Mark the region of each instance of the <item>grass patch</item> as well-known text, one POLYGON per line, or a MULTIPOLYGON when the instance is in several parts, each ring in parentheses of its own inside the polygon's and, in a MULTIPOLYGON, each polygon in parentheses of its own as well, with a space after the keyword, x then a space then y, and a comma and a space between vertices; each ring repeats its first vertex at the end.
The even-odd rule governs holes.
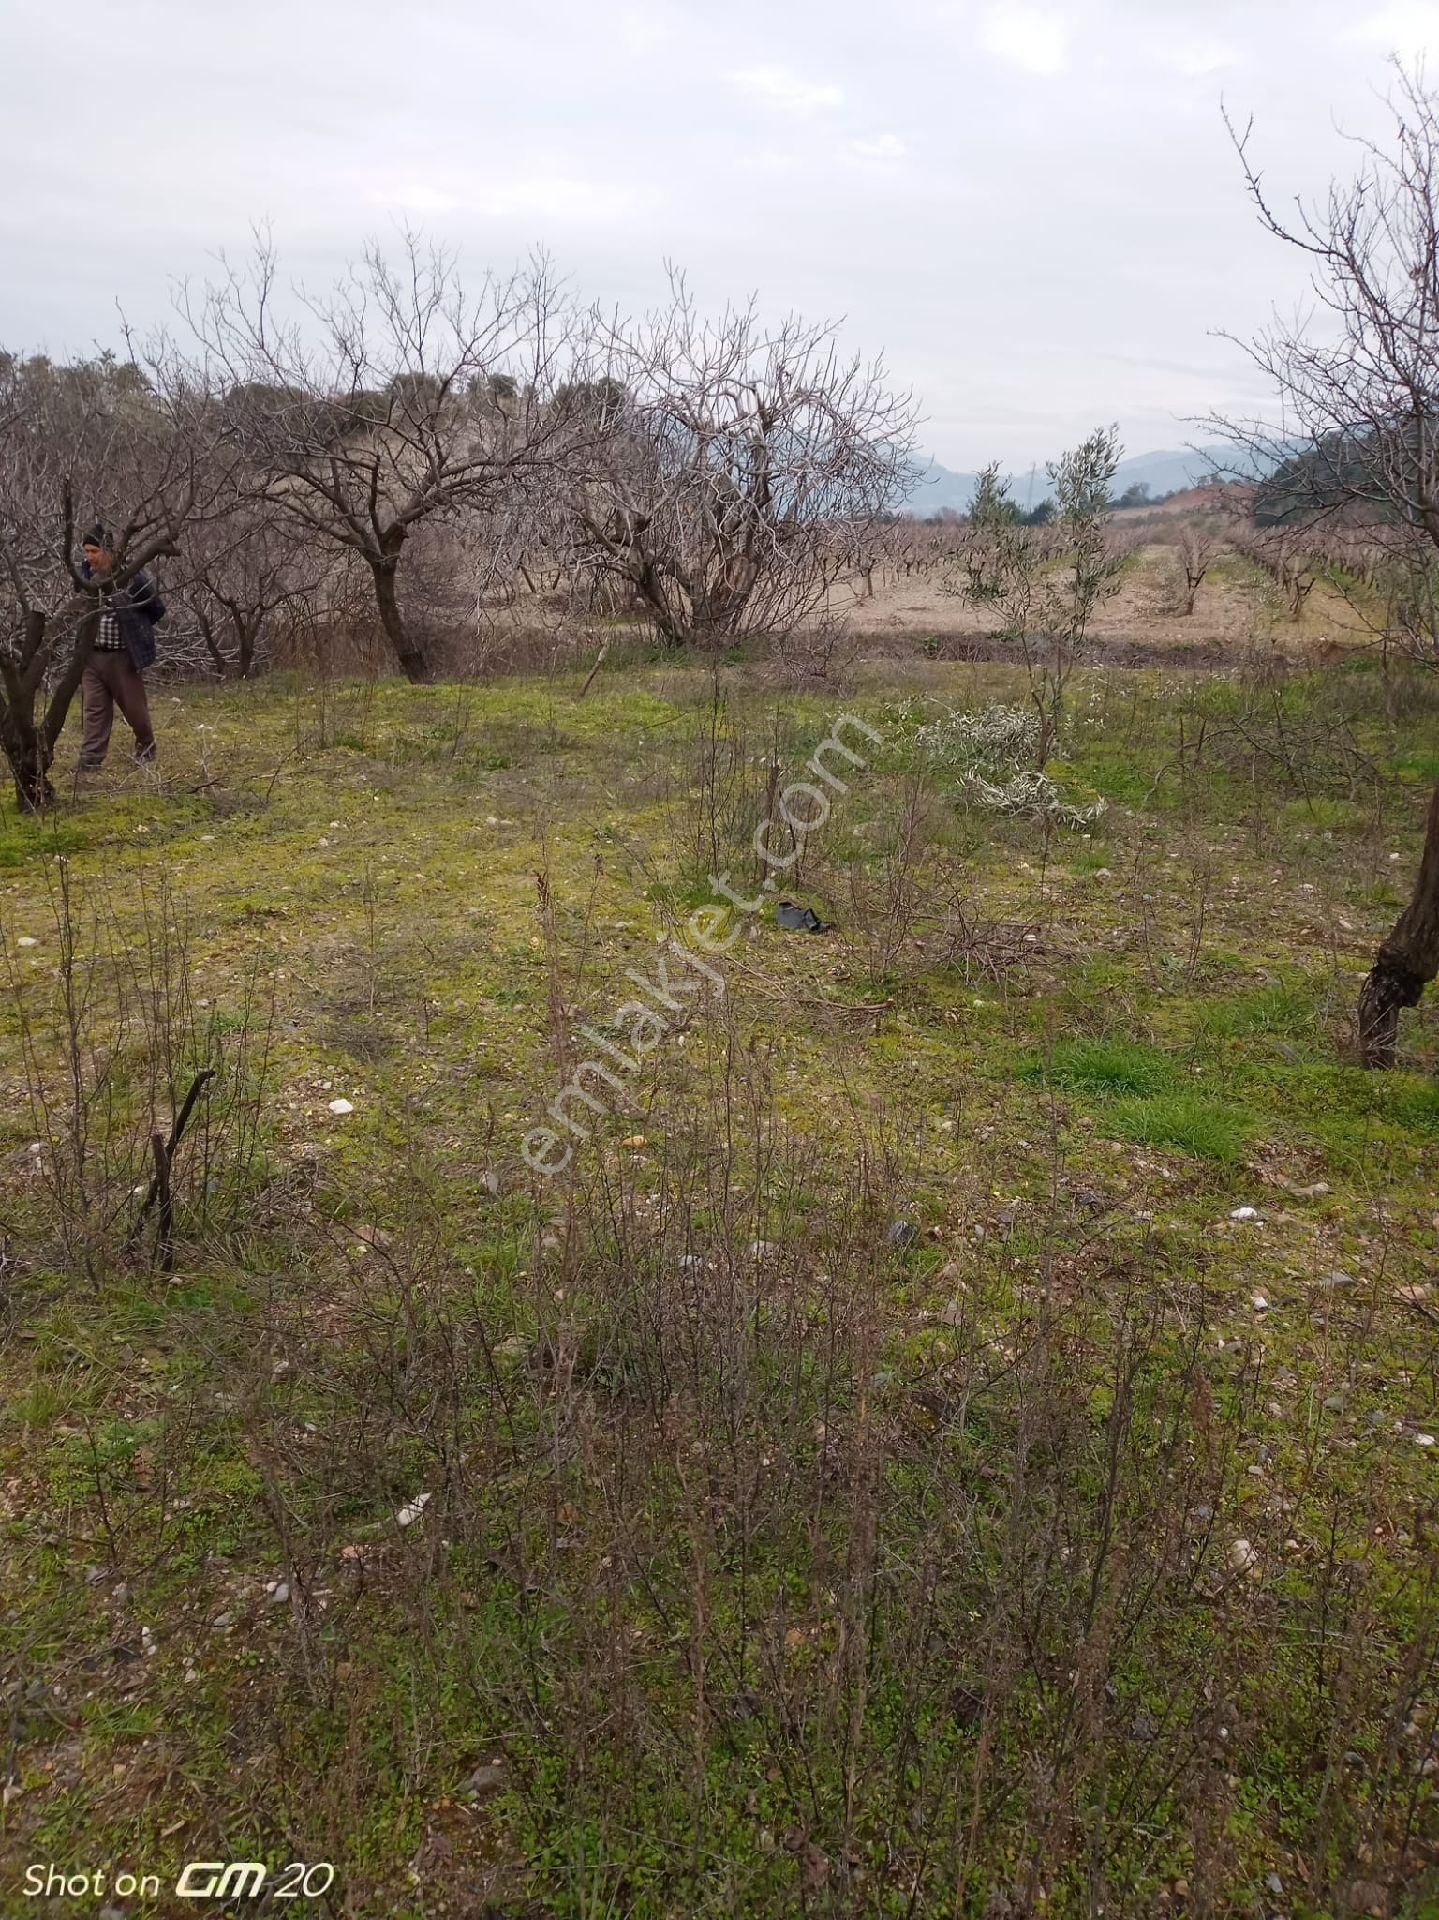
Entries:
POLYGON ((1320 1014, 1314 988, 1305 983, 1273 982, 1252 991, 1206 997, 1193 1004, 1194 1024, 1200 1033, 1216 1039, 1232 1040, 1257 1036, 1278 1036, 1292 1041, 1311 1040, 1319 1026, 1320 1014))
POLYGON ((1120 1101, 1106 1117, 1106 1123, 1117 1136, 1145 1145, 1176 1148, 1195 1157, 1229 1165, 1236 1163, 1255 1130, 1254 1118, 1243 1110, 1182 1092, 1150 1098, 1120 1101))
POLYGON ((1100 1098, 1128 1095, 1157 1095, 1174 1084, 1174 1064, 1159 1050, 1140 1042, 1115 1038, 1066 1040, 1056 1043, 1047 1059, 1031 1060, 1022 1070, 1025 1077, 1045 1081, 1060 1088, 1100 1098))
POLYGON ((1358 832, 1364 828, 1370 817, 1368 810, 1357 802, 1341 798, 1317 796, 1291 800, 1286 803, 1283 812, 1285 821, 1300 829, 1307 827, 1340 832, 1358 832))
POLYGON ((870 684, 794 695, 736 674, 716 718, 712 669, 669 658, 620 669, 441 690, 379 682, 185 690, 166 709, 162 783, 85 787, 54 839, 11 822, 23 858, 4 876, 11 979, 0 977, 0 1478, 1 1702, 16 1767, 5 1815, 14 1858, 134 1855, 336 1860, 335 1920, 416 1920, 447 1913, 667 1916, 1090 1911, 1136 1920, 1173 1909, 1180 1874, 1219 1912, 1251 1912, 1271 1871, 1311 1913, 1347 1912, 1356 1880, 1415 1887, 1439 1856, 1439 1813, 1419 1766, 1434 1739, 1433 1459, 1412 1438, 1434 1427, 1432 1287, 1439 1158, 1439 994, 1403 1018, 1404 1073, 1359 1074, 1328 1029, 1353 982, 1329 969, 1337 908, 1353 973, 1370 939, 1375 858, 1418 824, 1395 764, 1432 751, 1432 709, 1342 700, 1378 768, 1372 842, 1315 820, 1215 726, 1176 763, 1178 718, 1225 712, 1300 754, 1339 693, 1076 673, 1071 763, 1116 798, 1094 843, 942 803, 934 774, 876 746, 776 888, 832 907, 834 935, 790 938, 758 912, 704 985, 667 944, 719 858, 748 893, 773 749, 792 780, 841 707, 874 722, 919 684, 944 709, 1024 699, 1014 668, 885 659, 870 684), (178 1153, 174 1267, 120 1243, 192 1052, 214 1046, 223 1070, 178 1153), (570 1167, 542 1177, 521 1147, 587 1057, 570 1167), (56 907, 65 854, 85 1044, 72 1058, 56 907), (665 962, 667 1030, 650 1052, 608 1026, 621 1002, 656 999, 665 962))
POLYGON ((1421 749, 1400 754, 1395 761, 1395 770, 1400 776, 1427 787, 1439 782, 1439 749, 1421 749))
POLYGON ((1107 868, 1110 855, 1104 847, 1084 847, 1069 854, 1066 863, 1070 871, 1078 875, 1091 875, 1107 868))

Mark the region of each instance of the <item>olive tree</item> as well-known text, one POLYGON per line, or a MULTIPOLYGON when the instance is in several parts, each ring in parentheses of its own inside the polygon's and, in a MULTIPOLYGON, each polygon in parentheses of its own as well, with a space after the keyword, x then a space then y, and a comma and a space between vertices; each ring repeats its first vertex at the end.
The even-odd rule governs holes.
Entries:
POLYGON ((1099 429, 1048 467, 1055 511, 1043 526, 1025 523, 995 462, 981 471, 958 558, 962 572, 945 586, 998 617, 1001 633, 1015 643, 1029 671, 1031 697, 1038 716, 1036 763, 1042 772, 1055 751, 1063 721, 1067 689, 1074 667, 1081 658, 1097 608, 1117 587, 1125 556, 1125 542, 1113 539, 1108 523, 1110 488, 1122 453, 1115 429, 1099 429))

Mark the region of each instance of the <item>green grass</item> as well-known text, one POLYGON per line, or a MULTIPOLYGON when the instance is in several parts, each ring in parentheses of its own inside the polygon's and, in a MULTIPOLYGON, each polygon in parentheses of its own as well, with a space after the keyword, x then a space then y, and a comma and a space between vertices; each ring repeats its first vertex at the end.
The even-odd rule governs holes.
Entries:
POLYGON ((1358 802, 1345 799, 1320 797, 1289 800, 1283 808, 1286 820, 1301 828, 1308 826, 1323 830, 1346 832, 1363 831, 1371 816, 1368 808, 1358 802))
POLYGON ((1395 758, 1394 769, 1397 774, 1425 786, 1432 786, 1439 782, 1439 749, 1421 749, 1402 753, 1395 758))
POLYGON ((1105 1117, 1105 1125, 1120 1137, 1150 1146, 1170 1147, 1195 1157, 1229 1165, 1236 1163, 1256 1129, 1255 1119, 1242 1110, 1182 1093, 1121 1101, 1105 1117))
POLYGON ((1102 1099, 1117 1095, 1155 1095, 1173 1083, 1174 1065, 1158 1050, 1143 1043, 1118 1038, 1064 1040, 1056 1042, 1047 1059, 1030 1062, 1025 1070, 1030 1077, 1044 1080, 1063 1089, 1102 1099))
POLYGON ((519 1151, 567 1076, 706 892, 715 846, 742 891, 762 880, 751 842, 774 741, 792 778, 842 707, 876 722, 916 691, 956 706, 1026 698, 1015 669, 886 660, 852 688, 778 694, 764 672, 727 667, 717 716, 710 668, 634 657, 579 696, 580 675, 417 690, 390 682, 164 691, 159 783, 117 769, 45 825, 0 822, 0 928, 13 979, 0 995, 0 1659, 17 1757, 0 1865, 42 1857, 335 1859, 334 1920, 482 1914, 686 1916, 1022 1911, 1140 1916, 1187 1910, 1181 1877, 1218 1911, 1251 1912, 1278 1871, 1296 1916, 1341 1912, 1356 1879, 1421 1887, 1439 1848, 1439 1807, 1419 1763, 1434 1732, 1433 1457, 1412 1436, 1433 1429, 1439 1008, 1405 1014, 1399 1071, 1364 1075, 1342 1053, 1355 990, 1418 857, 1433 712, 1359 670, 1269 689, 1114 672, 1076 673, 1064 767, 1112 802, 1095 843, 921 795, 902 738, 875 748, 779 886, 838 923, 813 939, 740 915, 720 994, 688 1005, 556 1182, 529 1171, 519 1151), (118 1249, 179 1087, 211 1046, 223 1071, 177 1161, 175 1270, 118 1249), (1343 764, 1315 759, 1308 797, 1222 732, 1236 719, 1278 748, 1348 726, 1381 775, 1357 809, 1343 764), (56 912, 61 858, 78 919, 85 1047, 68 1061, 56 912), (101 1089, 86 1115, 87 1206, 73 1204, 72 1074, 101 1089), (499 1755, 503 1781, 472 1803, 463 1782, 499 1755), (1252 1578, 1227 1558, 1241 1535, 1259 1556, 1252 1578))
POLYGON ((1272 982, 1262 987, 1241 993, 1208 996, 1194 1003, 1195 1025, 1200 1033, 1226 1042, 1259 1037, 1276 1037, 1303 1044, 1313 1040, 1321 1018, 1313 987, 1307 983, 1272 982))

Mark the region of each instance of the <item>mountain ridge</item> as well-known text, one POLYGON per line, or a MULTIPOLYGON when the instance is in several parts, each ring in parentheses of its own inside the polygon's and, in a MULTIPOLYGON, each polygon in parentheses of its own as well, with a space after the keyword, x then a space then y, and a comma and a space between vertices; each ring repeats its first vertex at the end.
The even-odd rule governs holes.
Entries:
MULTIPOLYGON (((1235 464, 1236 450, 1221 443, 1204 447, 1154 451, 1127 457, 1118 463, 1112 489, 1116 496, 1136 485, 1145 485, 1156 495, 1191 487, 1221 466, 1235 464)), ((979 477, 977 472, 954 471, 931 459, 917 484, 904 501, 902 511, 924 518, 946 510, 963 513, 968 509, 979 477)), ((1029 511, 1052 491, 1045 463, 1038 463, 1026 472, 1006 475, 1014 501, 1024 511, 1029 511)))

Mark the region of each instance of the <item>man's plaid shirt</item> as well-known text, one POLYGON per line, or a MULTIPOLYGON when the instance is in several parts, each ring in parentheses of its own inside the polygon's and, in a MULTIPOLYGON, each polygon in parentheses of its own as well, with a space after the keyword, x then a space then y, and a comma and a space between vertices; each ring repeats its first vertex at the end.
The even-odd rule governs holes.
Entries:
POLYGON ((94 645, 97 650, 114 651, 123 651, 125 645, 120 626, 119 615, 107 604, 103 604, 100 615, 99 624, 94 645))

